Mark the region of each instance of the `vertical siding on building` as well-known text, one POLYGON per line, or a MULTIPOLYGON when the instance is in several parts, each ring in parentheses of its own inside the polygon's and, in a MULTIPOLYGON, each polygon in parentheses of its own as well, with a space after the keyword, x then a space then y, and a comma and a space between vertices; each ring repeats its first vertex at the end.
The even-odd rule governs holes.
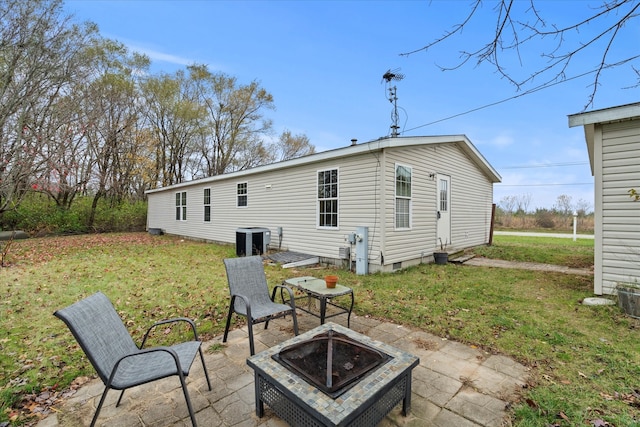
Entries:
POLYGON ((640 187, 640 120, 635 120, 602 125, 602 210, 601 214, 602 228, 602 259, 601 263, 603 283, 603 293, 607 294, 614 293, 616 284, 623 282, 640 283, 640 202, 633 202, 629 196, 628 189, 640 187))

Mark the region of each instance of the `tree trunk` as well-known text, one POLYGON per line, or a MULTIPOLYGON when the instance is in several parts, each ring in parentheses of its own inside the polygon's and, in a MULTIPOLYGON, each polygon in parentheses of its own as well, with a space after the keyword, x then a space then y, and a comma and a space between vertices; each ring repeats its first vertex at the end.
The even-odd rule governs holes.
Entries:
POLYGON ((92 229, 94 225, 96 211, 99 200, 103 195, 103 191, 98 191, 95 195, 93 199, 89 217, 87 225, 88 229, 92 229))

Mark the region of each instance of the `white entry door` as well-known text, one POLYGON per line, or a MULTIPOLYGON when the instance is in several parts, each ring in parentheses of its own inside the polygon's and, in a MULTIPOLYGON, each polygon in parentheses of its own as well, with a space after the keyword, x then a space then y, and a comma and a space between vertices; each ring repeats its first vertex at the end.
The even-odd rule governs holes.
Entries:
POLYGON ((450 210, 451 190, 451 180, 450 176, 437 174, 437 204, 436 208, 437 228, 437 236, 436 243, 438 248, 440 248, 440 244, 451 244, 451 214, 450 210))

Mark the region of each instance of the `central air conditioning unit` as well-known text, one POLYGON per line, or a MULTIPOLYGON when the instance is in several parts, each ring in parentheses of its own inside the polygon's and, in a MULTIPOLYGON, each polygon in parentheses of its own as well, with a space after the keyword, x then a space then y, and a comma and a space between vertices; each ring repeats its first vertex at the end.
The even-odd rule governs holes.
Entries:
POLYGON ((267 247, 270 243, 271 233, 268 228, 256 227, 248 227, 244 228, 238 228, 236 231, 236 256, 242 256, 261 255, 267 253, 267 247))

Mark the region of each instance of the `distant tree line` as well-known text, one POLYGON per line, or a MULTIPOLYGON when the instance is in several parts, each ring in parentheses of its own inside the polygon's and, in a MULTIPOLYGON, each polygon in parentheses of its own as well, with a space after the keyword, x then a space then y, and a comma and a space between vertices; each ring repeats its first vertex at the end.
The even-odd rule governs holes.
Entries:
POLYGON ((309 154, 316 151, 305 135, 294 135, 288 130, 277 136, 266 113, 275 108, 273 96, 256 81, 245 84, 230 75, 210 71, 206 65, 194 64, 172 74, 151 74, 149 57, 129 50, 122 43, 102 37, 94 23, 75 24, 62 10, 62 0, 0 0, 0 216, 17 208, 27 195, 42 194, 59 209, 69 210, 78 197, 91 198, 87 226, 92 227, 99 204, 106 202, 116 205, 125 201, 142 201, 146 190, 198 178, 221 174, 309 154))
POLYGON ((593 213, 591 204, 583 199, 574 202, 570 195, 562 194, 557 197, 556 202, 552 208, 542 208, 530 209, 532 195, 527 194, 503 196, 497 205, 496 220, 497 225, 509 228, 567 229, 572 227, 574 214, 576 214, 579 226, 584 231, 593 231, 593 213))

